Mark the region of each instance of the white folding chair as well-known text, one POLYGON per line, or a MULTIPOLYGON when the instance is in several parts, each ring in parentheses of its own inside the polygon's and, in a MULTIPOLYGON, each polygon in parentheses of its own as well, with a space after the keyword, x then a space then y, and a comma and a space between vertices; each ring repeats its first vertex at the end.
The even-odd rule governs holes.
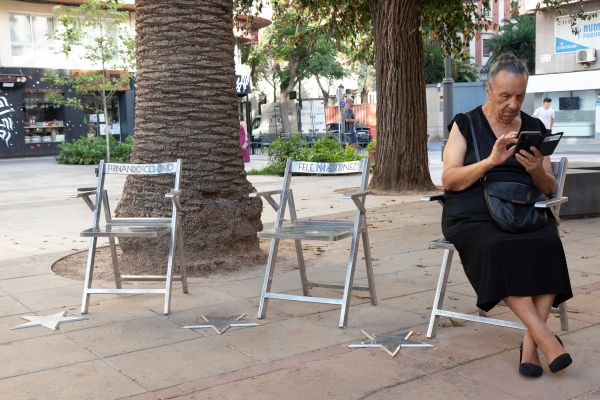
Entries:
POLYGON ((96 171, 98 178, 96 188, 81 188, 79 193, 70 195, 71 198, 82 198, 93 212, 92 227, 81 232, 80 237, 90 237, 81 313, 87 313, 91 294, 141 294, 156 293, 165 295, 164 314, 168 314, 170 310, 171 289, 173 280, 182 282, 183 292, 187 293, 187 280, 184 260, 183 243, 179 212, 181 210, 180 201, 181 189, 180 191, 182 161, 179 159, 175 162, 155 164, 119 164, 100 162, 96 171), (175 178, 174 188, 164 195, 171 200, 173 206, 171 218, 113 218, 110 209, 107 191, 104 187, 105 177, 110 174, 131 175, 154 175, 173 174, 175 178), (166 275, 120 275, 115 242, 115 238, 119 237, 130 238, 136 237, 159 238, 170 233, 168 262, 166 275), (99 237, 107 237, 109 242, 116 289, 92 288, 92 281, 97 242, 99 237), (122 288, 122 281, 166 281, 166 288, 156 289, 144 289, 122 288), (177 252, 181 276, 173 276, 173 272, 176 252, 177 252), (106 225, 99 225, 102 208, 103 206, 106 225), (91 195, 95 195, 95 202, 90 199, 91 195))
MULTIPOLYGON (((427 334, 428 339, 436 336, 439 320, 441 316, 458 319, 506 327, 520 329, 527 329, 522 323, 497 319, 488 318, 483 310, 479 310, 479 316, 451 311, 442 309, 448 280, 453 256, 455 249, 454 245, 445 239, 441 239, 430 242, 429 248, 432 249, 436 248, 445 250, 433 306, 427 334)), ((562 197, 568 162, 566 158, 562 157, 559 162, 552 162, 552 169, 557 181, 557 187, 553 198, 549 200, 537 202, 534 207, 550 209, 558 224, 560 224, 559 212, 561 204, 568 201, 568 197, 562 197)), ((560 313, 561 328, 564 332, 568 330, 568 322, 566 302, 562 302, 557 309, 551 311, 560 313)), ((423 196, 422 201, 437 201, 443 206, 444 195, 435 195, 433 196, 423 196)))
POLYGON ((360 161, 336 163, 321 163, 294 161, 288 159, 283 180, 282 189, 265 192, 251 193, 250 197, 264 197, 277 213, 274 229, 258 232, 258 237, 272 239, 258 313, 258 319, 265 318, 269 299, 277 299, 341 305, 339 328, 346 327, 352 290, 369 291, 372 306, 377 304, 365 210, 366 195, 371 192, 366 190, 370 168, 370 163, 367 157, 360 161), (351 199, 357 208, 353 222, 306 219, 298 219, 290 183, 293 173, 326 174, 342 174, 362 172, 360 188, 356 193, 342 195, 342 199, 351 199), (351 237, 350 253, 344 285, 311 281, 307 277, 302 250, 301 240, 336 241, 351 237), (282 239, 294 240, 303 293, 302 296, 270 292, 279 243, 282 239), (353 286, 354 273, 361 235, 362 236, 367 276, 368 286, 353 286), (344 290, 342 299, 332 298, 310 297, 309 287, 338 288, 344 290), (284 225, 286 205, 289 205, 291 223, 284 225), (279 204, 271 197, 280 194, 279 204))

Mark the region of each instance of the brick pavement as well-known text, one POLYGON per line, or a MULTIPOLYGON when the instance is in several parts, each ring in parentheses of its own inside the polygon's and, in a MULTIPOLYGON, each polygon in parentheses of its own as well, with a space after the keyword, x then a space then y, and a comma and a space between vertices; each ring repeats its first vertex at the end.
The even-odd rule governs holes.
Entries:
MULTIPOLYGON (((347 329, 338 329, 339 307, 271 300, 265 320, 255 319, 265 266, 247 267, 233 274, 190 279, 190 294, 184 295, 175 285, 170 316, 163 316, 161 295, 93 296, 88 320, 61 325, 55 332, 42 327, 11 331, 10 327, 23 323, 20 315, 47 315, 66 310, 70 316, 78 316, 83 283, 54 275, 49 266, 60 257, 87 248, 77 234, 89 224, 89 210, 81 203, 67 199, 68 193, 93 181, 93 167, 57 166, 47 159, 0 162, 2 195, 0 202, 0 354, 0 392, 4 398, 30 399, 45 398, 148 398, 228 399, 247 398, 449 399, 494 398, 592 399, 600 397, 600 245, 600 219, 565 220, 559 229, 565 246, 575 298, 568 302, 570 332, 560 332, 559 319, 551 315, 549 324, 562 338, 575 363, 561 374, 551 374, 544 362, 544 376, 536 381, 518 376, 518 349, 522 331, 465 322, 457 328, 444 321, 434 341, 424 338, 443 252, 426 248, 429 240, 441 237, 439 205, 419 202, 418 196, 372 197, 367 201, 370 223, 377 227, 370 230, 379 305, 372 307, 368 300, 353 296, 347 329), (394 359, 379 349, 350 349, 345 346, 363 340, 360 330, 379 333, 397 333, 411 330, 421 334, 415 338, 435 345, 430 349, 402 349, 394 359), (247 320, 261 324, 253 328, 233 328, 219 337, 210 329, 184 330, 181 326, 198 323, 201 314, 225 316, 246 312, 247 320), (44 181, 30 183, 25 174, 44 174, 44 181)), ((319 215, 343 219, 352 214, 335 190, 353 185, 346 177, 318 178, 302 177, 294 188, 296 199, 310 199, 298 207, 302 216, 319 215)), ((307 267, 310 279, 343 281, 347 242, 324 245, 320 264, 307 267)), ((474 294, 455 259, 448 289, 447 306, 465 312, 476 312, 474 294)), ((290 293, 300 292, 298 270, 284 269, 276 271, 274 289, 290 293)), ((278 177, 250 177, 256 187, 267 190, 280 184, 278 177)), ((356 274, 357 285, 367 280, 360 258, 356 274)), ((507 308, 499 307, 490 314, 515 319, 507 308)), ((337 296, 341 291, 317 288, 314 295, 337 296)), ((109 187, 111 199, 119 197, 121 182, 109 187)), ((270 210, 265 210, 264 222, 272 221, 270 210)))

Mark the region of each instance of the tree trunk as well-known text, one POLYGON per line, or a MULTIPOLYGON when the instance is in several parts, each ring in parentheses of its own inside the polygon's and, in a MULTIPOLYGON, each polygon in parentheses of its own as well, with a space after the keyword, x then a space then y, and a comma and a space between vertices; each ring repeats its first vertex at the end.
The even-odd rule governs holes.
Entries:
POLYGON ((372 66, 368 64, 366 66, 366 71, 364 85, 361 91, 361 104, 365 104, 368 103, 368 95, 370 91, 371 87, 371 74, 372 66))
POLYGON ((329 84, 327 90, 321 83, 318 76, 314 74, 313 75, 322 93, 324 101, 324 104, 325 108, 328 104, 329 96, 329 89, 330 85, 329 84))
POLYGON ((377 140, 376 165, 370 187, 378 192, 403 192, 431 190, 435 188, 429 173, 426 132, 427 116, 424 71, 424 57, 421 33, 419 29, 420 0, 368 0, 373 23, 375 37, 377 108, 377 140))
MULTIPOLYGON (((136 123, 132 163, 157 163, 183 158, 182 205, 182 220, 186 267, 193 272, 233 269, 264 261, 265 255, 260 249, 256 232, 262 229, 261 216, 262 200, 248 198, 253 186, 247 181, 239 143, 239 126, 236 100, 232 24, 232 2, 224 0, 136 0, 137 60, 136 123)), ((172 188, 171 175, 154 177, 131 176, 127 178, 123 195, 116 212, 119 217, 166 217, 171 215, 171 202, 163 196, 172 188)), ((165 270, 169 237, 165 236, 159 242, 142 239, 119 240, 123 251, 124 269, 154 273, 165 270)))

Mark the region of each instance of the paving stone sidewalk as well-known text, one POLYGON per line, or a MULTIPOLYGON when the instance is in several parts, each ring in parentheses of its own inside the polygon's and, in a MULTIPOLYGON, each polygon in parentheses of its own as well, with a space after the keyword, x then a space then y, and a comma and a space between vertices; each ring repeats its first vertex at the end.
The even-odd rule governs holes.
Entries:
MULTIPOLYGON (((370 197, 367 202, 378 304, 371 307, 369 300, 353 295, 347 329, 338 329, 339 308, 335 306, 270 300, 266 319, 256 319, 265 266, 242 267, 237 273, 190 279, 190 294, 184 295, 175 283, 170 316, 162 315, 162 295, 93 295, 88 320, 62 324, 56 332, 42 327, 14 330, 9 328, 26 322, 21 315, 48 315, 67 310, 69 316, 79 316, 83 283, 54 275, 49 266, 60 257, 86 249, 87 243, 77 234, 89 225, 91 214, 83 202, 66 198, 74 189, 94 182, 93 167, 56 166, 49 158, 0 162, 0 345, 0 397, 15 399, 160 399, 167 398, 206 399, 336 398, 347 399, 538 399, 600 399, 600 218, 563 221, 560 227, 575 295, 568 303, 570 331, 561 333, 559 319, 551 314, 549 324, 561 336, 575 363, 560 374, 551 374, 544 360, 544 376, 535 380, 522 377, 517 372, 522 331, 466 322, 454 327, 445 319, 434 340, 425 337, 443 252, 428 249, 428 241, 441 237, 439 204, 420 202, 418 196, 370 197), (361 330, 381 334, 414 331, 413 339, 435 345, 429 349, 402 349, 393 359, 380 349, 349 349, 347 345, 365 340, 361 330), (185 325, 200 324, 201 315, 226 316, 243 313, 246 321, 260 323, 256 328, 231 328, 220 337, 211 329, 181 329, 185 325)), ((299 177, 293 185, 299 215, 341 219, 352 218, 352 207, 334 190, 356 186, 352 177, 299 177)), ((343 282, 349 240, 331 244, 321 244, 317 265, 308 265, 309 279, 343 282)), ((460 312, 476 312, 474 294, 455 256, 445 305, 460 312)), ((272 289, 292 294, 302 293, 297 269, 277 269, 272 289)), ((279 187, 281 179, 277 177, 249 177, 261 191, 279 187)), ((357 285, 367 283, 361 252, 355 277, 357 285)), ((108 185, 111 201, 120 198, 122 180, 108 185)), ((340 290, 312 288, 315 296, 341 296, 340 290)), ((515 320, 515 316, 505 307, 498 307, 489 314, 515 320)), ((269 207, 264 209, 263 222, 272 223, 274 216, 269 207)))

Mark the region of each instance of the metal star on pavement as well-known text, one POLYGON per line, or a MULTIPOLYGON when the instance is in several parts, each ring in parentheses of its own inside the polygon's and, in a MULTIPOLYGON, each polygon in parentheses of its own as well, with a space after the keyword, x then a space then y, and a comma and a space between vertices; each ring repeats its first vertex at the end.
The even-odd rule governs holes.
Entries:
POLYGON ((52 330, 56 330, 60 323, 75 322, 75 321, 88 320, 88 317, 65 317, 67 311, 63 311, 49 316, 22 316, 22 318, 27 320, 31 322, 20 325, 11 328, 11 330, 27 328, 32 327, 43 326, 52 330))
POLYGON ((224 318, 212 317, 207 317, 201 314, 201 318, 208 323, 204 325, 184 326, 183 329, 210 328, 214 329, 219 336, 226 331, 231 327, 243 327, 260 326, 256 323, 241 323, 237 321, 241 320, 246 314, 243 314, 239 316, 233 316, 224 318))
POLYGON ((387 335, 373 334, 371 335, 362 330, 360 331, 370 340, 356 344, 348 345, 349 348, 372 348, 379 347, 386 351, 390 356, 394 357, 399 352, 400 348, 419 348, 434 347, 431 345, 426 343, 407 340, 414 332, 405 333, 401 333, 394 335, 387 335))

